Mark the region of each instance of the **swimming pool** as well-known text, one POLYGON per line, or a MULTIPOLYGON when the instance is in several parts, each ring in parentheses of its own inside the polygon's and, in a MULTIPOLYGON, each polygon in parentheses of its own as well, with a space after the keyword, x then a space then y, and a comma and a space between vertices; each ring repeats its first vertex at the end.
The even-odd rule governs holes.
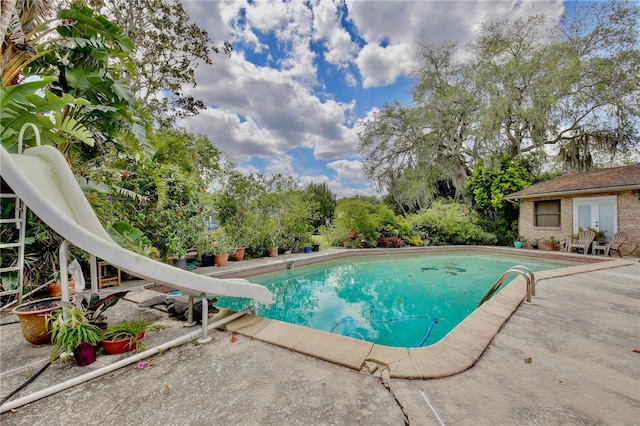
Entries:
MULTIPOLYGON (((344 335, 382 345, 400 347, 429 346, 442 338, 473 311, 482 297, 504 271, 517 264, 524 265, 533 271, 559 268, 575 264, 571 262, 513 256, 458 252, 448 253, 382 255, 366 257, 351 257, 249 277, 251 282, 265 285, 274 294, 275 304, 268 306, 259 305, 257 312, 259 316, 344 335)), ((243 309, 250 302, 236 299, 220 298, 216 305, 234 310, 243 309)))

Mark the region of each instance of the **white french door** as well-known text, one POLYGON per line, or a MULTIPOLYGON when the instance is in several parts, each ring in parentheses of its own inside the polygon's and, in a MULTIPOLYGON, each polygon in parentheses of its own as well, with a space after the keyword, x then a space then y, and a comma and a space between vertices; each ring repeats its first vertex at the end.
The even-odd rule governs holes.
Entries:
POLYGON ((606 240, 610 241, 617 230, 617 196, 606 196, 604 197, 576 198, 573 201, 573 232, 578 233, 580 227, 584 230, 590 227, 598 231, 606 231, 605 236, 606 240))

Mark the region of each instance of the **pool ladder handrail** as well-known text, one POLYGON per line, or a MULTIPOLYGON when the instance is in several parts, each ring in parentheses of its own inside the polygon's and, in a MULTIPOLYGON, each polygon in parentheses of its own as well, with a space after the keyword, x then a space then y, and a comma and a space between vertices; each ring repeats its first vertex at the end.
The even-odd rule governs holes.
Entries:
POLYGON ((531 303, 531 296, 536 296, 535 291, 535 277, 531 270, 522 265, 515 265, 503 273, 497 281, 489 290, 479 302, 478 307, 480 306, 494 295, 508 277, 510 275, 514 273, 521 275, 525 278, 527 287, 526 298, 527 302, 531 303))

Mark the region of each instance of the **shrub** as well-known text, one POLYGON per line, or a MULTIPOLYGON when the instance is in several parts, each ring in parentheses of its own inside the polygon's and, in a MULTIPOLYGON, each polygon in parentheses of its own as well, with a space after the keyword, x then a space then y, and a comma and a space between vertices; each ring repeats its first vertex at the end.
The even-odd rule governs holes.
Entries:
POLYGON ((496 236, 486 231, 479 225, 480 219, 478 214, 466 205, 451 201, 444 201, 438 200, 429 207, 408 219, 414 231, 424 240, 434 245, 451 244, 496 244, 496 236))
POLYGON ((392 248, 396 248, 403 247, 405 244, 403 240, 397 237, 383 237, 378 240, 378 246, 381 247, 392 248))

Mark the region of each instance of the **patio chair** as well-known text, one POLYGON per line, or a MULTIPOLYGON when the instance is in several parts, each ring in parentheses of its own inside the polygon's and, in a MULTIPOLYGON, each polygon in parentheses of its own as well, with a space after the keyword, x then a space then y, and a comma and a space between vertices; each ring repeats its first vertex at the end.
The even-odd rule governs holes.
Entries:
POLYGON ((567 251, 571 252, 572 248, 575 248, 577 254, 579 249, 583 249, 583 254, 587 254, 588 251, 592 243, 595 238, 596 233, 590 230, 586 230, 579 233, 577 241, 572 241, 568 246, 567 251))
POLYGON ((618 252, 619 257, 621 257, 620 247, 624 243, 628 236, 625 232, 619 232, 614 235, 612 241, 607 244, 604 252, 605 256, 610 256, 610 251, 612 250, 618 252))

